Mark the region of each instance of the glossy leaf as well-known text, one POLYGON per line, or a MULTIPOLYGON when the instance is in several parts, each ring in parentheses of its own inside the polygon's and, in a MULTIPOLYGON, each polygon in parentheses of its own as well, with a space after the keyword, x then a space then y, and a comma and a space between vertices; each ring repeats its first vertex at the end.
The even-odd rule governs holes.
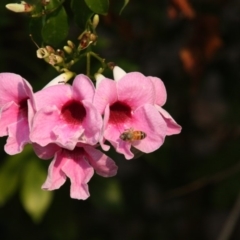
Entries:
POLYGON ((79 27, 83 30, 84 30, 87 22, 92 16, 94 13, 87 7, 86 3, 82 0, 81 1, 77 0, 72 0, 71 3, 71 7, 74 14, 74 17, 75 21, 79 27))
POLYGON ((68 33, 68 24, 67 15, 65 9, 62 7, 61 7, 56 11, 55 11, 47 16, 46 21, 42 29, 42 36, 43 40, 45 43, 55 47, 57 46, 67 37, 68 33))
POLYGON ((95 13, 106 15, 108 12, 109 4, 109 0, 85 0, 85 2, 90 9, 95 13))
POLYGON ((34 158, 29 161, 25 169, 24 173, 23 182, 20 194, 21 200, 24 207, 26 211, 31 217, 35 222, 37 222, 41 221, 41 220, 49 206, 51 202, 52 198, 52 192, 45 191, 41 189, 41 186, 45 180, 47 173, 42 167, 40 163, 38 162, 42 160, 36 159, 34 158))
POLYGON ((29 24, 29 33, 32 37, 35 42, 40 46, 42 42, 42 38, 40 29, 42 28, 42 19, 40 18, 31 18, 29 24))
POLYGON ((49 1, 45 8, 45 10, 46 14, 47 14, 57 9, 64 1, 62 0, 52 0, 50 1, 49 1))
POLYGON ((41 1, 37 1, 39 2, 34 3, 34 7, 32 12, 30 12, 31 17, 35 18, 36 17, 40 17, 44 14, 42 14, 43 10, 42 6, 41 1))

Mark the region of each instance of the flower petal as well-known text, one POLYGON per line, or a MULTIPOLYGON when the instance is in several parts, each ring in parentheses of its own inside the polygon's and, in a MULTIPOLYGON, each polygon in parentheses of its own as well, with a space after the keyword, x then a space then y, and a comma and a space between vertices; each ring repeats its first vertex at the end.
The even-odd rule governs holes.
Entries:
POLYGON ((30 143, 29 134, 29 129, 28 122, 26 118, 23 118, 17 122, 13 123, 8 126, 8 137, 5 147, 4 145, 5 152, 11 155, 17 154, 21 152, 26 144, 29 143, 30 143))
POLYGON ((152 152, 156 150, 163 144, 167 131, 167 125, 165 121, 162 116, 158 113, 157 109, 152 105, 148 104, 147 104, 142 107, 138 108, 134 113, 134 129, 142 131, 146 134, 146 138, 142 140, 132 142, 132 145, 136 148, 143 152, 148 153, 152 152))
POLYGON ((38 144, 34 143, 32 143, 32 148, 33 146, 34 151, 39 158, 44 159, 49 159, 54 157, 55 153, 61 149, 58 145, 54 144, 48 144, 47 146, 43 147, 38 144))
POLYGON ((101 146, 104 151, 108 151, 110 148, 110 146, 105 144, 104 141, 105 143, 105 136, 104 138, 105 129, 106 129, 110 114, 110 112, 109 105, 107 105, 105 109, 103 121, 103 125, 100 136, 99 142, 101 146))
POLYGON ((43 108, 39 111, 36 114, 33 121, 32 129, 30 134, 30 138, 32 142, 38 143, 40 145, 44 147, 50 143, 55 143, 62 147, 70 149, 74 149, 78 140, 78 139, 84 130, 81 126, 74 126, 68 125, 61 119, 60 112, 54 105, 53 107, 49 107, 43 108))
POLYGON ((66 176, 70 178, 71 184, 70 194, 71 198, 79 199, 83 199, 84 200, 88 198, 90 196, 87 184, 93 175, 94 171, 90 164, 85 160, 83 152, 81 153, 80 154, 77 147, 73 152, 68 151, 64 151, 63 158, 65 158, 70 159, 62 166, 62 170, 66 175, 66 176))
POLYGON ((56 153, 54 158, 52 162, 50 164, 48 171, 48 175, 46 180, 42 186, 42 189, 47 190, 52 190, 59 189, 65 182, 67 177, 66 176, 62 170, 62 167, 69 159, 63 157, 63 154, 61 150, 60 151, 56 153))
POLYGON ((162 80, 156 77, 151 77, 150 75, 148 78, 151 80, 154 85, 155 89, 155 104, 160 105, 158 106, 163 106, 166 102, 167 98, 167 94, 165 86, 162 80))
POLYGON ((133 158, 134 156, 134 155, 131 151, 131 142, 125 142, 120 139, 117 140, 117 145, 115 147, 116 151, 119 153, 123 154, 126 159, 129 160, 133 158))
POLYGON ((179 134, 181 131, 182 127, 176 123, 176 122, 167 111, 162 108, 158 106, 156 106, 156 107, 165 120, 167 124, 167 135, 170 136, 168 135, 179 134))
POLYGON ((80 74, 76 76, 73 82, 72 89, 73 87, 73 98, 78 101, 87 100, 90 102, 94 101, 93 100, 94 92, 95 92, 95 88, 91 80, 86 76, 82 74, 80 74))
POLYGON ((19 117, 19 106, 13 101, 6 104, 0 108, 0 136, 4 136, 8 134, 7 129, 8 125, 12 124, 20 120, 19 117))
POLYGON ((84 136, 85 138, 83 142, 93 145, 94 145, 99 141, 101 129, 102 127, 102 118, 100 114, 95 107, 91 103, 86 101, 82 101, 82 103, 86 111, 86 115, 82 123, 82 127, 84 128, 84 136))
POLYGON ((129 106, 134 110, 139 107, 147 103, 153 104, 155 99, 155 92, 154 86, 151 80, 140 73, 136 72, 132 72, 127 74, 117 82, 118 101, 123 102, 129 106))
POLYGON ((56 85, 45 88, 34 94, 35 99, 36 103, 36 110, 40 110, 42 108, 49 106, 56 106, 60 109, 66 102, 72 99, 72 90, 70 85, 66 84, 64 85, 56 85))
POLYGON ((99 84, 96 89, 93 104, 94 102, 94 105, 101 114, 103 114, 105 109, 108 103, 110 105, 117 101, 117 95, 116 82, 112 80, 108 79, 103 79, 99 84))
POLYGON ((104 177, 110 177, 116 175, 117 171, 117 167, 114 161, 109 157, 103 153, 101 151, 90 146, 85 146, 84 149, 87 155, 87 158, 91 165, 95 170, 97 173, 98 174, 104 177))
POLYGON ((14 101, 15 103, 19 103, 23 100, 29 97, 30 92, 32 92, 31 87, 27 82, 25 79, 24 79, 19 75, 11 73, 0 73, 0 97, 1 95, 0 102, 0 107, 1 107, 7 103, 10 102, 14 101))

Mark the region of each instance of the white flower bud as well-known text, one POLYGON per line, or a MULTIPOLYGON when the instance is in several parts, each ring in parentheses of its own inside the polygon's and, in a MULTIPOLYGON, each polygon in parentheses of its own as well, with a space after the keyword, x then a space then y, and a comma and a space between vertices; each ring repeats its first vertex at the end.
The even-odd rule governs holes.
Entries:
POLYGON ((19 3, 11 3, 6 5, 6 8, 11 11, 18 13, 27 12, 31 12, 33 9, 32 5, 25 3, 27 2, 21 1, 20 5, 19 3))
POLYGON ((99 15, 97 14, 95 14, 93 18, 92 23, 94 30, 96 28, 99 22, 99 15))
POLYGON ((66 53, 71 54, 72 52, 72 48, 68 46, 64 46, 63 48, 66 53))
POLYGON ((102 80, 106 78, 105 76, 99 73, 96 73, 94 76, 94 77, 96 80, 96 86, 98 86, 98 85, 102 80))
POLYGON ((120 80, 122 77, 126 75, 126 72, 124 70, 117 66, 116 65, 113 69, 113 74, 115 82, 116 81, 120 80))
POLYGON ((49 82, 43 89, 48 87, 56 85, 68 83, 66 82, 71 79, 74 75, 74 73, 70 71, 67 71, 63 73, 58 76, 49 82))
POLYGON ((75 45, 72 41, 68 40, 67 42, 68 46, 72 48, 72 49, 75 48, 75 45))

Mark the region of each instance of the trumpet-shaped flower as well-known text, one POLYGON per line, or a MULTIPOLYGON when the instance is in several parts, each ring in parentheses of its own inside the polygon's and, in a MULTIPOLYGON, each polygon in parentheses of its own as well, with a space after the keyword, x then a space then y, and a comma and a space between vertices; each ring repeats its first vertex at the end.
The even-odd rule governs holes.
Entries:
POLYGON ((100 131, 102 127, 102 119, 100 114, 92 103, 95 89, 92 83, 88 77, 81 74, 74 79, 72 86, 68 85, 56 85, 45 88, 35 94, 36 104, 36 109, 37 111, 34 117, 30 135, 30 139, 34 142, 42 146, 45 146, 51 143, 54 143, 64 148, 72 150, 74 149, 78 142, 86 143, 92 145, 96 144, 99 139, 100 131))
POLYGON ((161 79, 160 79, 156 77, 148 77, 152 82, 154 84, 155 92, 155 106, 164 119, 167 125, 167 130, 166 134, 167 136, 180 133, 181 131, 181 126, 176 123, 176 122, 167 111, 162 108, 163 105, 165 104, 167 97, 166 89, 161 79))
POLYGON ((19 75, 11 73, 1 73, 0 76, 0 136, 4 136, 8 135, 7 141, 5 146, 5 150, 8 154, 12 155, 21 152, 26 144, 30 142, 29 137, 29 118, 33 116, 28 112, 28 106, 31 106, 31 109, 35 109, 32 89, 28 82, 19 75))
MULTIPOLYGON (((166 91, 163 83, 155 83, 153 79, 145 76, 138 72, 126 73, 118 67, 114 67, 114 77, 115 81, 105 78, 101 75, 97 76, 97 85, 94 100, 94 104, 101 113, 104 114, 104 119, 101 144, 105 151, 109 148, 103 143, 106 139, 113 145, 117 152, 124 154, 126 159, 130 159, 134 156, 131 150, 131 146, 132 146, 143 152, 148 153, 152 152, 159 148, 163 143, 166 135, 171 131, 173 135, 172 126, 166 120, 162 113, 159 114, 158 104, 163 105, 166 100, 166 91), (134 131, 140 131, 145 133, 146 137, 140 140, 126 141, 120 138, 121 134, 129 130, 134 131)), ((170 115, 168 117, 172 119, 170 115)))
POLYGON ((68 176, 71 182, 70 193, 71 198, 80 199, 84 200, 88 198, 90 194, 89 193, 88 186, 87 184, 93 175, 95 170, 97 174, 106 177, 111 177, 117 174, 117 167, 114 161, 99 150, 89 145, 78 143, 78 146, 72 150, 63 149, 58 146, 54 144, 50 144, 45 147, 34 145, 35 151, 39 157, 44 158, 48 158, 54 155, 54 158, 49 167, 48 174, 47 178, 45 182, 42 186, 42 189, 49 190, 54 190, 60 188, 65 182, 68 176))

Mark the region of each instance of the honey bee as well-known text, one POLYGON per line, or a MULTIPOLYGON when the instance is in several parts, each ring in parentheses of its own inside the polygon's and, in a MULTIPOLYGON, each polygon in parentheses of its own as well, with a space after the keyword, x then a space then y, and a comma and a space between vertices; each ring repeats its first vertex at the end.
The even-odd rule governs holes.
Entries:
POLYGON ((122 139, 124 141, 130 142, 144 139, 148 135, 142 131, 136 130, 135 132, 133 128, 131 128, 126 130, 120 135, 120 139, 122 139))

